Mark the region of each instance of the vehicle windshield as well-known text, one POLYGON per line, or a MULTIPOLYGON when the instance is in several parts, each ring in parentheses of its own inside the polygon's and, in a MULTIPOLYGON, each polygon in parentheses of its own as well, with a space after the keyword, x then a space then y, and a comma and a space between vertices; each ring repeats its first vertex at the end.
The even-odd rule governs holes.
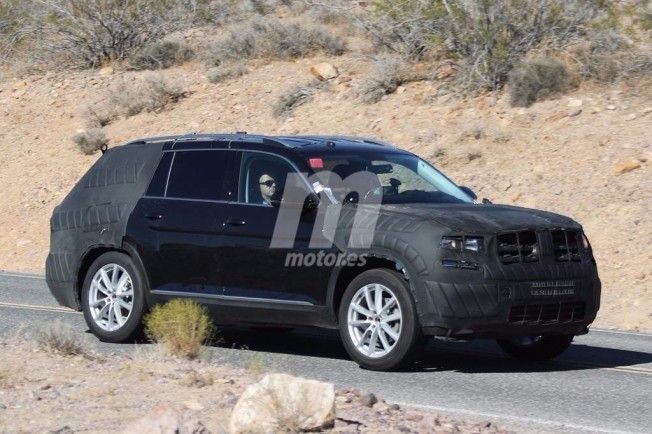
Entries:
POLYGON ((325 188, 330 188, 338 202, 366 202, 371 201, 386 204, 425 203, 473 203, 475 200, 440 172, 423 160, 411 154, 391 153, 365 153, 363 154, 330 154, 310 157, 308 161, 325 188))

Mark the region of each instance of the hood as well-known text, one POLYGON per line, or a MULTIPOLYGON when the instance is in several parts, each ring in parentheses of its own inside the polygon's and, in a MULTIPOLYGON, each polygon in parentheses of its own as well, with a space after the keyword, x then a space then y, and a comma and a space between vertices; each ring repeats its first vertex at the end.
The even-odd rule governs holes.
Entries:
POLYGON ((465 233, 480 233, 532 229, 570 228, 581 229, 580 225, 572 219, 562 215, 540 210, 504 205, 482 204, 403 204, 399 205, 382 205, 380 214, 398 214, 425 219, 446 227, 454 232, 465 233))

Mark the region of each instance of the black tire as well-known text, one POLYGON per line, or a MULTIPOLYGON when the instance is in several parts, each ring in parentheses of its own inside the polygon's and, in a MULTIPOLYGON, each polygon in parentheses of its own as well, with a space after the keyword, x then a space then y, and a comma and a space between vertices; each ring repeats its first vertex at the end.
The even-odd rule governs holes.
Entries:
POLYGON ((383 371, 395 370, 405 368, 417 359, 423 349, 425 340, 419 322, 415 304, 408 284, 401 274, 392 270, 382 269, 374 269, 362 273, 351 282, 346 289, 339 307, 338 318, 340 335, 346 350, 352 359, 358 363, 361 368, 372 370, 383 371), (357 349, 349 333, 347 316, 349 307, 356 292, 367 284, 379 283, 390 289, 394 294, 400 307, 402 316, 402 324, 400 334, 394 346, 389 353, 381 357, 375 358, 367 357, 357 349))
POLYGON ((563 353, 570 345, 574 337, 573 335, 553 335, 551 336, 541 336, 538 341, 531 344, 525 345, 517 343, 513 340, 501 339, 497 340, 498 345, 509 355, 516 359, 528 361, 542 361, 552 359, 563 353))
POLYGON ((101 341, 115 343, 136 341, 142 337, 142 333, 143 327, 142 322, 146 309, 144 278, 136 264, 128 255, 118 252, 107 252, 96 259, 91 265, 86 274, 81 291, 82 310, 86 322, 89 328, 101 341), (102 329, 95 321, 92 317, 91 310, 89 303, 89 296, 90 286, 94 275, 103 267, 109 264, 116 264, 125 269, 131 278, 133 291, 133 305, 132 310, 127 320, 121 327, 116 330, 110 331, 102 329))

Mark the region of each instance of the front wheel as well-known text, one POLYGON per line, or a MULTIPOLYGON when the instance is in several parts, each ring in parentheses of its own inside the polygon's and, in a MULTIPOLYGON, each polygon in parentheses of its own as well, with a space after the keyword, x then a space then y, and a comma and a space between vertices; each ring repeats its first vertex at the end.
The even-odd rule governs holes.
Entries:
POLYGON ((127 255, 117 252, 107 252, 95 260, 91 265, 86 275, 82 289, 82 309, 86 322, 90 329, 100 340, 108 342, 123 342, 135 339, 142 329, 142 320, 145 309, 144 288, 143 278, 133 260, 127 255))
POLYGON ((417 317, 416 309, 407 283, 398 272, 382 269, 366 271, 354 279, 346 289, 339 309, 339 326, 340 334, 347 352, 362 368, 382 371, 396 369, 406 365, 414 359, 423 345, 424 340, 417 317))
POLYGON ((544 336, 524 337, 512 339, 498 339, 497 343, 507 354, 516 359, 531 361, 537 361, 548 360, 556 357, 563 353, 570 345, 574 337, 573 335, 554 335, 550 336, 544 336))

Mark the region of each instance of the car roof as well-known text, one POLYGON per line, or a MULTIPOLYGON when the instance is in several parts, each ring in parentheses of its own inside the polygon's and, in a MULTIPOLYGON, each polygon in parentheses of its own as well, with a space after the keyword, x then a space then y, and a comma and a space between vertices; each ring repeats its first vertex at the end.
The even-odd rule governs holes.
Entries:
POLYGON ((271 135, 251 134, 244 132, 235 133, 193 133, 189 134, 143 138, 129 142, 125 145, 141 145, 151 143, 164 143, 163 150, 195 149, 210 148, 227 148, 236 147, 240 149, 246 149, 246 144, 257 145, 263 145, 297 151, 301 153, 326 153, 346 151, 387 151, 391 150, 401 152, 398 148, 386 142, 374 138, 350 136, 320 135, 275 136, 271 135))

